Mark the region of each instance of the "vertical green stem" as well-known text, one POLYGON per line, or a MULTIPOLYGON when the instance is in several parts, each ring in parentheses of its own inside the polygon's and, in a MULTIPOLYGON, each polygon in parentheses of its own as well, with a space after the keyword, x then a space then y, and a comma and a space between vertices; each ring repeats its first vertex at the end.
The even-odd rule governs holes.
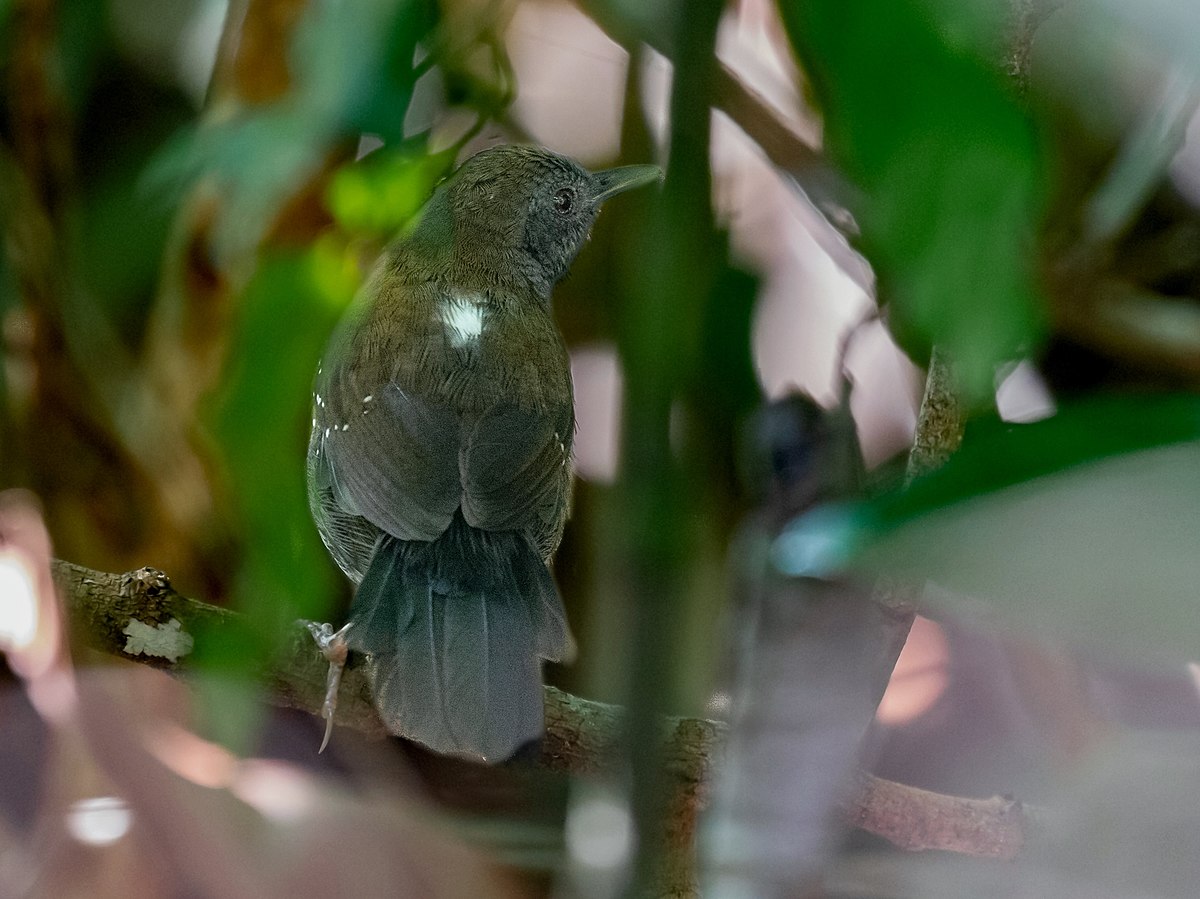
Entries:
POLYGON ((665 786, 659 721, 679 700, 677 634, 687 609, 686 564, 695 541, 693 507, 687 475, 671 444, 671 410, 697 366, 701 327, 711 294, 715 240, 711 207, 710 140, 710 100, 715 69, 715 37, 722 6, 713 0, 677 5, 668 179, 659 203, 628 255, 629 302, 623 324, 622 348, 627 376, 624 461, 625 577, 634 607, 633 663, 630 690, 633 813, 638 840, 630 894, 642 895, 659 876, 664 832, 665 786))

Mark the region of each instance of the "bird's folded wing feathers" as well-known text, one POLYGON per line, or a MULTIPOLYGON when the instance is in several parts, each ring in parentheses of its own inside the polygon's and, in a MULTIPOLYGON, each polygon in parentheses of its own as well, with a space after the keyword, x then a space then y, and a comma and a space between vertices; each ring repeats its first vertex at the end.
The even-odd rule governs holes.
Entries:
POLYGON ((462 491, 458 466, 460 422, 457 412, 394 384, 364 386, 353 371, 341 368, 331 372, 325 385, 324 409, 328 424, 320 433, 321 449, 327 459, 335 500, 348 512, 361 516, 386 532, 402 540, 434 540, 445 531, 460 501, 462 491))
POLYGON ((492 531, 513 530, 528 533, 540 551, 550 532, 561 530, 561 517, 570 480, 569 458, 572 421, 569 409, 555 415, 506 404, 499 404, 464 421, 464 436, 459 461, 463 491, 462 509, 465 519, 472 526, 492 531))

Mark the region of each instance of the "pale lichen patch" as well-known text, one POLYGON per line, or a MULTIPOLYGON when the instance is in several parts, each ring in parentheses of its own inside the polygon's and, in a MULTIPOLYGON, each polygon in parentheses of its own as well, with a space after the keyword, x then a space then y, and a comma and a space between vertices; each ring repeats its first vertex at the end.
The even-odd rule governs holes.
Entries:
POLYGON ((194 646, 194 638, 182 628, 181 622, 173 617, 165 624, 150 625, 133 618, 122 631, 128 638, 123 651, 130 655, 144 654, 148 656, 164 658, 173 663, 191 652, 194 646))

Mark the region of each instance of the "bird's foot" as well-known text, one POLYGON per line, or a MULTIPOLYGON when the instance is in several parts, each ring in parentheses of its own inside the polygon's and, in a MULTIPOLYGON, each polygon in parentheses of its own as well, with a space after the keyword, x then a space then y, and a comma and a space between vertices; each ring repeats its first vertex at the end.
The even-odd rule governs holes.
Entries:
POLYGON ((353 623, 349 622, 335 632, 330 623, 321 623, 310 621, 302 621, 312 636, 319 650, 329 664, 325 696, 322 707, 322 715, 326 723, 324 735, 318 752, 323 752, 330 740, 337 704, 339 685, 349 649, 345 636, 353 623))

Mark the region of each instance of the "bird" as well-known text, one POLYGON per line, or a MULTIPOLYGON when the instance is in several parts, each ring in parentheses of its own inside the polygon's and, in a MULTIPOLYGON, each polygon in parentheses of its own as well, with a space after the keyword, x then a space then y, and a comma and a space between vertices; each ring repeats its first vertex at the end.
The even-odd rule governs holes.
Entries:
POLYGON ((662 179, 659 167, 635 164, 591 173, 574 160, 539 147, 502 145, 477 152, 435 189, 412 228, 387 246, 331 337, 317 370, 307 465, 309 505, 323 543, 355 588, 345 626, 309 625, 331 662, 326 737, 332 724, 341 663, 349 650, 362 658, 377 710, 388 731, 441 753, 493 763, 508 759, 544 733, 541 660, 568 661, 576 649, 550 565, 570 512, 575 414, 568 351, 552 316, 551 294, 586 241, 602 204, 618 193, 662 179))

